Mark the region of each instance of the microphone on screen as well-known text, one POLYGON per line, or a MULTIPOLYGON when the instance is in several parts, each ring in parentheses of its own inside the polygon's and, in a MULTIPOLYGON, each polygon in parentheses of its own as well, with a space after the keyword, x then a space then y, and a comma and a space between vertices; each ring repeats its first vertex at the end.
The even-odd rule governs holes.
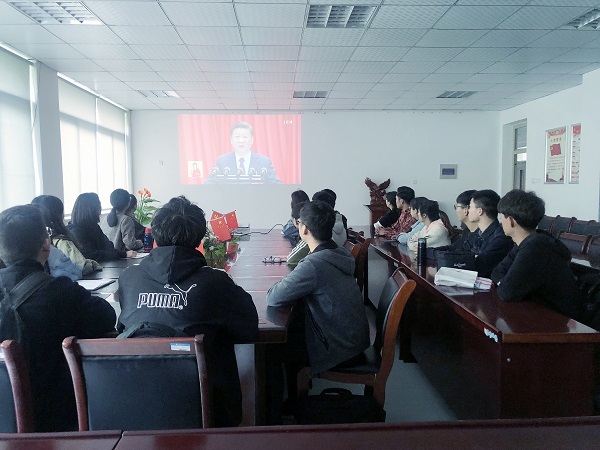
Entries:
POLYGON ((250 176, 256 175, 256 170, 254 168, 250 168, 248 174, 250 176))
POLYGON ((229 175, 230 171, 230 168, 229 167, 225 167, 223 170, 223 174, 226 176, 229 175))
POLYGON ((261 176, 266 176, 267 172, 267 168, 263 167, 264 168, 261 168, 260 172, 261 176))
POLYGON ((238 168, 236 173, 238 177, 239 176, 242 175, 242 169, 240 168, 238 168))
POLYGON ((212 169, 211 174, 212 175, 217 175, 221 172, 220 171, 218 167, 216 167, 212 169))

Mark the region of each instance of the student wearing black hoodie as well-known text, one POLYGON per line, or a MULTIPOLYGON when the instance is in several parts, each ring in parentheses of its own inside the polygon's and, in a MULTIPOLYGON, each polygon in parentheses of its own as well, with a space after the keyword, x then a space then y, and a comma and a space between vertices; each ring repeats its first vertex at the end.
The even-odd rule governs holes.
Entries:
POLYGON ((527 300, 541 303, 569 317, 575 317, 577 313, 575 297, 577 290, 575 279, 570 268, 571 253, 567 247, 557 239, 543 231, 535 229, 545 214, 544 201, 533 193, 515 189, 507 193, 498 203, 498 210, 501 214, 501 222, 505 235, 511 237, 516 245, 493 271, 491 277, 498 287, 497 292, 503 301, 522 301, 527 300))

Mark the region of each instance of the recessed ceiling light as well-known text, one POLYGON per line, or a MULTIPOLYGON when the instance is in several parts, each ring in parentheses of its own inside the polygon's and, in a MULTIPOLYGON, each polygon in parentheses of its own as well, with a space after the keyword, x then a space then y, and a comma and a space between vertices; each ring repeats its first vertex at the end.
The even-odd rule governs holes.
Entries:
POLYGON ((566 27, 580 29, 589 25, 589 28, 593 28, 598 29, 600 26, 600 9, 593 9, 586 13, 577 17, 565 25, 566 27))
POLYGON ((174 91, 168 90, 170 91, 154 90, 142 90, 138 92, 148 98, 180 98, 180 96, 174 91))
POLYGON ((294 91, 293 96, 293 98, 326 98, 328 93, 327 91, 294 91))
POLYGON ((467 98, 476 93, 478 91, 447 91, 436 97, 439 98, 467 98))
POLYGON ((310 5, 309 11, 306 24, 307 28, 365 28, 374 15, 377 6, 351 5, 310 5))
POLYGON ((55 2, 41 1, 37 2, 33 1, 10 1, 9 3, 23 14, 41 24, 68 24, 91 25, 104 25, 102 21, 91 13, 81 2, 75 1, 61 1, 55 2))

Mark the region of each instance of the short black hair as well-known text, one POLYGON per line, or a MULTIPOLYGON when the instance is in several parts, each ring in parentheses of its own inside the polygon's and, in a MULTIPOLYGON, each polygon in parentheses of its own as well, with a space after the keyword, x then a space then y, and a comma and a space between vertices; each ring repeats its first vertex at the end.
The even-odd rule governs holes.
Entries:
POLYGON ((400 198, 405 201, 405 202, 410 204, 410 203, 413 199, 415 197, 415 193, 413 189, 407 186, 402 186, 397 189, 396 196, 400 198))
POLYGON ((456 199, 456 203, 467 207, 468 208, 472 197, 476 190, 467 190, 458 195, 456 199))
POLYGON ((291 206, 292 210, 295 204, 310 201, 310 199, 308 195, 307 195, 305 191, 299 189, 291 193, 291 206))
POLYGON ((415 197, 411 200, 410 205, 410 207, 413 209, 420 210, 420 208, 423 203, 424 202, 429 200, 425 197, 415 197))
POLYGON ((179 196, 171 199, 154 213, 151 224, 152 234, 156 242, 157 246, 180 246, 194 249, 198 247, 202 239, 206 233, 206 219, 203 210, 183 196, 179 196))
POLYGON ((527 192, 517 189, 509 191, 498 203, 498 211, 506 217, 512 217, 517 223, 521 227, 529 231, 535 230, 545 214, 545 202, 532 191, 527 192))
POLYGON ((34 198, 31 203, 43 207, 48 213, 50 217, 50 226, 52 229, 53 235, 62 235, 73 242, 74 240, 67 228, 64 224, 64 206, 62 200, 55 196, 51 195, 41 195, 34 198))
POLYGON ((337 195, 332 189, 326 188, 322 190, 328 193, 333 196, 335 203, 337 200, 337 195))
POLYGON ((232 136, 235 129, 248 129, 250 133, 252 137, 253 135, 253 128, 249 123, 245 122, 237 122, 232 125, 230 131, 230 136, 232 136))
POLYGON ((392 209, 397 209, 396 200, 395 202, 396 196, 396 192, 389 192, 385 194, 385 199, 392 205, 392 209))
POLYGON ((42 208, 37 205, 21 205, 8 208, 0 214, 0 258, 8 265, 20 260, 29 259, 36 259, 44 243, 45 239, 49 238, 42 214, 42 208))
POLYGON ((440 218, 440 214, 439 205, 437 201, 426 199, 424 199, 419 206, 419 213, 422 215, 426 215, 432 222, 440 218))
POLYGON ((498 204, 500 200, 500 196, 494 191, 490 189, 486 189, 484 190, 480 190, 473 193, 471 198, 477 208, 481 208, 486 215, 491 218, 496 219, 498 215, 498 204))
POLYGON ((316 240, 323 242, 331 240, 332 236, 332 232, 336 219, 336 215, 333 209, 329 204, 322 201, 314 200, 313 201, 306 203, 300 211, 300 220, 309 230, 316 240))
POLYGON ((326 190, 322 190, 315 193, 312 198, 312 201, 320 201, 326 203, 332 207, 333 208, 335 208, 335 205, 336 199, 331 193, 326 190))
POLYGON ((101 204, 98 195, 95 193, 91 192, 89 193, 83 193, 78 196, 74 204, 71 216, 71 221, 73 225, 80 226, 86 226, 96 224, 98 223, 101 211, 101 204))
POLYGON ((303 206, 309 202, 304 201, 304 202, 295 203, 292 207, 291 213, 291 217, 294 219, 298 220, 300 216, 300 212, 303 206))

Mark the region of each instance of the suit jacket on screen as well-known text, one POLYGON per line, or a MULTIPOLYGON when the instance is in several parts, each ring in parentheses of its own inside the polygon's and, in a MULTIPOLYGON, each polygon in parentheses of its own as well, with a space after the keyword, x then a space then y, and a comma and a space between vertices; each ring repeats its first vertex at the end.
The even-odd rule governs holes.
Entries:
MULTIPOLYGON (((261 175, 261 170, 266 169, 265 179, 265 183, 274 183, 279 184, 281 182, 276 173, 271 159, 265 156, 252 152, 250 154, 249 173, 252 168, 257 175, 261 175)), ((220 156, 217 160, 213 169, 218 169, 218 174, 223 174, 225 169, 229 167, 229 173, 234 176, 237 172, 237 164, 235 152, 230 152, 220 156)), ((205 182, 208 184, 214 182, 216 174, 212 173, 205 182)))

